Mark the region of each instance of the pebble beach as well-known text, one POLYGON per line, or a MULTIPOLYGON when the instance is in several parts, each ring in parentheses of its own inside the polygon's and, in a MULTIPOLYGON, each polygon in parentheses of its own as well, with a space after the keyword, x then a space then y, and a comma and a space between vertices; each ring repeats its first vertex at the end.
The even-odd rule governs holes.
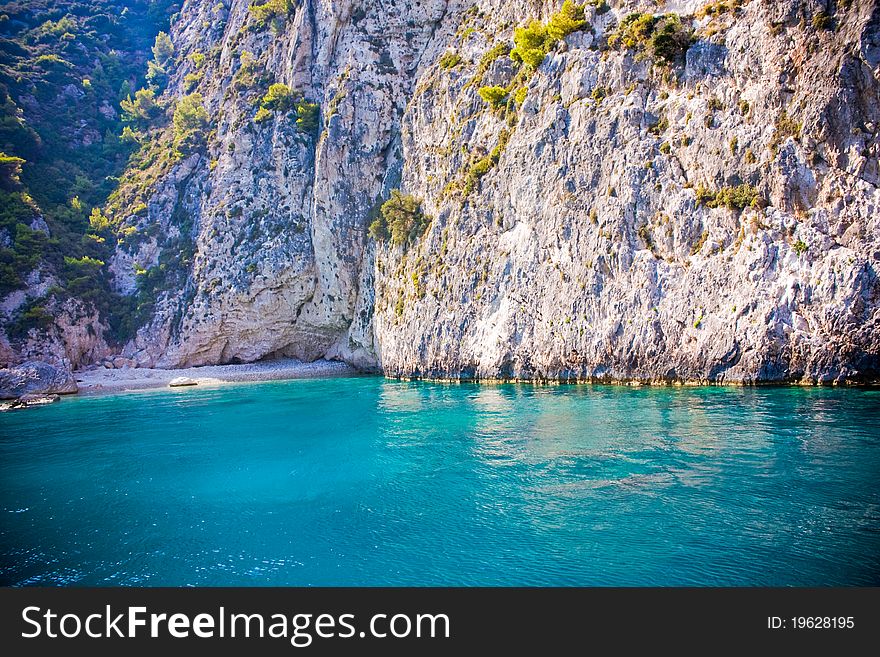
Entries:
POLYGON ((357 375, 358 371, 344 363, 323 360, 307 363, 294 359, 279 359, 247 364, 208 366, 174 369, 125 368, 111 369, 96 367, 74 372, 80 394, 141 390, 168 387, 173 380, 182 377, 194 380, 198 385, 211 385, 227 383, 349 376, 357 375))

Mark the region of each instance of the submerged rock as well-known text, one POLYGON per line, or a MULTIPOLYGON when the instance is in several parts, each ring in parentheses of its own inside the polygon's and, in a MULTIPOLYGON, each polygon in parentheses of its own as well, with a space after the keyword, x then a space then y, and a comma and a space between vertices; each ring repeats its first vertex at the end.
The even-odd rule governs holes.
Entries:
POLYGON ((54 403, 60 400, 60 395, 56 394, 26 394, 16 400, 19 405, 32 406, 44 405, 54 403))
POLYGON ((198 385, 198 382, 190 378, 186 377, 176 377, 169 382, 169 387, 181 387, 194 386, 198 385))
POLYGON ((26 394, 18 399, 5 403, 0 403, 0 411, 4 411, 46 405, 60 401, 60 396, 57 394, 44 395, 40 394, 26 394))
POLYGON ((0 370, 0 399, 21 399, 27 396, 39 395, 70 394, 78 392, 78 388, 72 373, 68 370, 57 367, 41 361, 30 361, 14 367, 0 370))
POLYGON ((26 408, 51 404, 59 401, 61 397, 57 394, 52 394, 48 395, 42 394, 27 394, 9 404, 10 409, 26 408))

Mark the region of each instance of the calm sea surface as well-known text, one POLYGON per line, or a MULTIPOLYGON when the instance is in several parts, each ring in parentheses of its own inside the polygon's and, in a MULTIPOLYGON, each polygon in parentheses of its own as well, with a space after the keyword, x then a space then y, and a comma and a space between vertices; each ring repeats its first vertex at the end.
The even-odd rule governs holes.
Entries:
POLYGON ((493 386, 392 382, 377 378, 342 378, 161 391, 68 399, 48 407, 0 414, 0 585, 880 585, 880 390, 493 386))

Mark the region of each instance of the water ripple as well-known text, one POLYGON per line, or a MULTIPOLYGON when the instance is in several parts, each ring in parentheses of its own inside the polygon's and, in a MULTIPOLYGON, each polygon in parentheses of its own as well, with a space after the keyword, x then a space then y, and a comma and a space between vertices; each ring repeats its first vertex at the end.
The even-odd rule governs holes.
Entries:
POLYGON ((15 585, 637 585, 879 585, 880 577, 880 393, 874 390, 572 387, 443 385, 360 378, 286 382, 83 398, 0 417, 0 584, 15 585))

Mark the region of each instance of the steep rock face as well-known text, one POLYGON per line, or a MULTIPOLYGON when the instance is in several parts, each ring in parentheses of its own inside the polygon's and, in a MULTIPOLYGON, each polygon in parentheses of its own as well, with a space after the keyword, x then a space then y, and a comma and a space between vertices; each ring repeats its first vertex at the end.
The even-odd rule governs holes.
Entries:
POLYGON ((680 13, 697 37, 679 62, 667 67, 639 47, 609 46, 608 39, 629 11, 659 11, 652 3, 613 3, 611 12, 586 7, 591 28, 568 35, 525 80, 510 57, 485 58, 499 43, 513 44, 513 27, 532 17, 546 20, 562 2, 384 2, 302 2, 270 27, 258 28, 248 2, 235 0, 225 9, 185 2, 172 36, 182 61, 166 93, 169 100, 186 94, 193 53, 208 53, 208 64, 197 87, 214 127, 206 148, 169 165, 150 186, 145 209, 125 219, 140 237, 119 247, 112 265, 120 291, 135 292, 139 272, 173 262, 151 317, 124 354, 145 365, 172 366, 253 360, 272 355, 337 358, 399 376, 596 380, 800 381, 837 382, 877 378, 880 341, 878 144, 880 13, 875 2, 852 3, 830 17, 821 2, 746 2, 740 8, 701 15, 702 2, 671 2, 662 10, 680 13), (418 198, 432 220, 424 236, 406 247, 367 241, 366 228, 384 198, 397 186, 418 198), (321 105, 321 126, 312 135, 275 110, 267 121, 254 119, 270 82, 281 82, 321 105), (481 85, 513 86, 526 88, 521 97, 494 112, 478 94, 481 85), (469 173, 487 155, 491 161, 479 176, 469 173), (460 63, 441 65, 443 53, 457 53, 460 63))
MULTIPOLYGON (((43 361, 66 370, 81 364, 95 363, 113 352, 105 337, 107 325, 92 307, 75 298, 60 299, 50 297, 40 311, 45 319, 45 326, 40 331, 32 329, 20 337, 13 332, 13 337, 18 338, 14 346, 5 332, 0 332, 0 367, 12 367, 26 361, 43 361)), ((10 293, 0 304, 0 321, 8 330, 15 325, 11 320, 22 312, 28 301, 46 296, 46 292, 58 283, 56 278, 38 268, 28 275, 28 288, 10 293)))
MULTIPOLYGON (((616 17, 593 17, 594 34, 572 34, 566 47, 552 53, 529 82, 527 95, 511 124, 482 107, 473 87, 464 89, 471 70, 428 71, 404 119, 404 188, 423 199, 434 220, 424 239, 407 254, 380 250, 375 325, 384 371, 404 376, 598 380, 797 381, 826 382, 875 378, 878 369, 880 220, 877 182, 878 10, 867 2, 838 17, 838 31, 806 29, 819 4, 750 2, 739 12, 697 22, 697 36, 716 33, 690 47, 680 78, 665 77, 628 51, 608 51, 601 46, 616 17), (502 142, 502 131, 511 133, 497 164, 466 199, 442 190, 473 157, 459 147, 485 154, 502 142), (697 201, 700 186, 713 192, 747 183, 756 188, 768 207, 712 208, 697 201)), ((498 60, 482 83, 506 85, 512 74, 508 60, 498 60)), ((470 60, 492 42, 473 47, 469 38, 455 45, 470 60)))
MULTIPOLYGON (((120 248, 113 264, 119 281, 132 292, 135 284, 133 269, 158 266, 170 241, 193 241, 192 266, 159 301, 153 321, 126 350, 144 364, 170 366, 255 360, 268 355, 290 355, 309 360, 331 353, 365 366, 375 362, 370 333, 350 341, 346 333, 352 322, 366 242, 366 216, 398 179, 400 120, 414 80, 419 55, 446 10, 445 2, 389 3, 366 10, 350 2, 304 2, 279 28, 255 28, 248 1, 233 2, 220 22, 202 2, 185 5, 174 37, 183 58, 195 51, 211 52, 211 67, 199 89, 211 116, 216 118, 216 133, 206 154, 194 154, 173 167, 149 200, 147 216, 130 218, 128 223, 154 235, 134 249, 120 248), (253 116, 270 80, 284 85, 322 103, 323 123, 319 136, 302 132, 283 111, 258 124, 253 116)), ((178 93, 187 70, 182 67, 169 93, 178 93)))

